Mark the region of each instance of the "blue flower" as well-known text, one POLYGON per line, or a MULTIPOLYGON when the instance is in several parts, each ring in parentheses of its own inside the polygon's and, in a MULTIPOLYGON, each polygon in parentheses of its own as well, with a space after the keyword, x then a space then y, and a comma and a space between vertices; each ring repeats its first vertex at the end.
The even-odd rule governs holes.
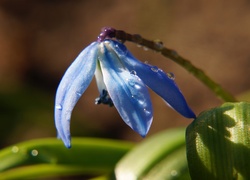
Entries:
POLYGON ((65 73, 61 81, 57 90, 55 102, 55 122, 58 133, 58 137, 62 139, 66 147, 70 148, 70 122, 72 110, 79 99, 89 85, 95 74, 95 76, 99 92, 100 92, 100 97, 96 99, 96 104, 107 104, 111 106, 115 106, 125 123, 131 127, 135 131, 139 133, 143 138, 147 134, 151 125, 153 117, 153 110, 147 86, 164 99, 167 104, 182 115, 188 118, 195 118, 195 114, 193 112, 188 106, 181 92, 177 86, 171 74, 165 73, 160 69, 155 66, 143 63, 136 59, 127 49, 122 43, 109 39, 107 39, 101 42, 94 42, 84 49, 75 60, 65 73))

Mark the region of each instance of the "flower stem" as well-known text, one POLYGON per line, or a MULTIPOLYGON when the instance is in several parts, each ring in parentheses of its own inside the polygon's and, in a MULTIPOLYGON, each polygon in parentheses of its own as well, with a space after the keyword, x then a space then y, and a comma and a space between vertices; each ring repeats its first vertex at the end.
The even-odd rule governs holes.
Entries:
POLYGON ((116 30, 111 32, 113 33, 108 35, 109 39, 113 37, 119 40, 124 41, 129 41, 143 46, 151 49, 155 51, 159 52, 165 57, 169 58, 180 65, 187 70, 187 71, 191 73, 202 82, 209 88, 222 100, 226 102, 234 102, 238 101, 236 99, 231 93, 224 89, 218 84, 214 81, 208 76, 206 75, 204 71, 196 67, 188 60, 179 55, 176 51, 167 48, 163 46, 163 43, 159 41, 152 41, 142 38, 140 35, 136 34, 132 35, 120 30, 116 30))

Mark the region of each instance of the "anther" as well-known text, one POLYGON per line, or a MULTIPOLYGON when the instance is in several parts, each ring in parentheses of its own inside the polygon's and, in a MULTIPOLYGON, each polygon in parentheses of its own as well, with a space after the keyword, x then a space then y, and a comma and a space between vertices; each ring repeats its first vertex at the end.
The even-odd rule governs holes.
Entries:
POLYGON ((109 105, 111 107, 114 105, 112 99, 110 98, 108 93, 107 90, 103 89, 102 92, 99 97, 95 99, 95 104, 102 104, 109 105))

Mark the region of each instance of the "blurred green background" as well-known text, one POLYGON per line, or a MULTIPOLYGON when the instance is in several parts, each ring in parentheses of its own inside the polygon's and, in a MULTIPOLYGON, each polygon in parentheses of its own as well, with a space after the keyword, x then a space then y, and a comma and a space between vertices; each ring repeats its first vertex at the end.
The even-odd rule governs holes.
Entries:
MULTIPOLYGON (((110 26, 131 33, 141 34, 145 38, 153 40, 160 39, 166 47, 176 50, 179 54, 188 59, 195 65, 201 68, 216 81, 236 96, 250 88, 249 78, 250 62, 250 3, 246 0, 225 0, 217 1, 195 0, 184 1, 162 0, 140 0, 136 1, 108 0, 101 1, 91 0, 0 0, 0 136, 0 148, 17 142, 30 139, 56 136, 56 131, 54 127, 53 110, 55 92, 58 84, 66 69, 82 49, 95 40, 103 26, 110 26)), ((71 124, 72 136, 86 136, 105 137, 138 141, 143 139, 129 128, 120 118, 115 108, 111 108, 107 106, 94 104, 94 99, 99 96, 94 80, 78 103, 73 113, 71 124)), ((222 104, 213 93, 180 66, 152 51, 146 51, 127 41, 126 44, 132 53, 139 59, 158 66, 167 72, 173 72, 179 86, 193 110, 198 114, 202 111, 222 104)), ((151 96, 153 100, 154 114, 154 119, 149 135, 170 127, 185 126, 192 122, 172 110, 155 94, 151 92, 151 96)))

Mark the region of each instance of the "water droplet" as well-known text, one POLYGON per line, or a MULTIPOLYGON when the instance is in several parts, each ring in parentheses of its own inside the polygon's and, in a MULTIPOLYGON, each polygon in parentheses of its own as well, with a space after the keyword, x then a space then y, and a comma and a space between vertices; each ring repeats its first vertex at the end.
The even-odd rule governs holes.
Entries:
POLYGON ((77 92, 75 93, 79 96, 83 95, 79 92, 77 92))
POLYGON ((31 151, 31 155, 33 156, 37 156, 38 154, 38 150, 34 149, 31 151))
POLYGON ((146 64, 149 64, 149 62, 147 61, 143 62, 146 64))
POLYGON ((144 46, 143 45, 143 50, 146 51, 148 51, 148 48, 144 46))
POLYGON ((159 40, 155 40, 154 43, 155 48, 158 50, 162 50, 164 47, 163 42, 159 40))
POLYGON ((146 114, 148 115, 152 113, 145 108, 143 110, 145 113, 146 114))
POLYGON ((13 153, 18 153, 19 152, 19 148, 17 146, 13 146, 11 150, 13 153))
POLYGON ((141 106, 145 106, 146 102, 143 100, 138 100, 138 102, 141 106))
POLYGON ((143 45, 137 44, 137 47, 141 48, 142 46, 143 45))
POLYGON ((173 170, 169 173, 173 176, 175 176, 179 173, 175 170, 173 170))
POLYGON ((121 44, 122 43, 124 42, 121 42, 121 43, 115 45, 115 49, 120 53, 124 55, 125 55, 129 52, 128 51, 125 45, 121 44))
POLYGON ((133 75, 137 75, 136 71, 134 70, 133 70, 129 72, 131 73, 129 74, 133 75))
POLYGON ((167 75, 170 79, 174 80, 175 79, 175 75, 171 72, 167 73, 167 75))
POLYGON ((129 81, 128 79, 128 84, 133 87, 135 86, 135 81, 131 79, 129 81))
POLYGON ((102 42, 109 45, 111 43, 108 41, 104 41, 102 42))
POLYGON ((62 110, 62 106, 60 105, 56 105, 55 108, 59 110, 62 110))
POLYGON ((150 68, 152 69, 151 70, 154 72, 158 72, 159 68, 158 70, 158 67, 154 66, 150 68))

